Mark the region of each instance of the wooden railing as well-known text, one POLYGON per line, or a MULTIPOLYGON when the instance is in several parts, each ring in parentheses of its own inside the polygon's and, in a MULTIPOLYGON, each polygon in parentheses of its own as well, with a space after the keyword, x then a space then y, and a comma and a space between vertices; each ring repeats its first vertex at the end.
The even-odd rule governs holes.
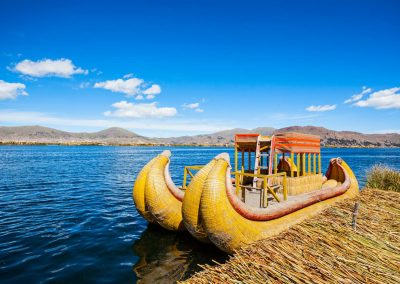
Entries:
POLYGON ((282 172, 268 175, 260 174, 246 173, 242 171, 237 171, 232 173, 235 177, 236 194, 239 194, 239 190, 249 188, 259 190, 261 191, 261 195, 260 195, 262 207, 266 208, 268 205, 268 192, 272 195, 276 201, 281 202, 280 198, 276 195, 275 189, 278 185, 277 183, 273 184, 271 179, 276 178, 283 177, 282 184, 283 199, 287 201, 287 177, 286 172, 282 172), (251 177, 256 178, 263 181, 263 185, 259 188, 242 184, 243 177, 251 177))
POLYGON ((201 169, 205 165, 194 165, 190 166, 185 166, 184 169, 184 174, 182 188, 183 189, 185 190, 187 187, 188 183, 188 179, 190 179, 191 180, 194 176, 195 174, 191 171, 197 171, 201 169))

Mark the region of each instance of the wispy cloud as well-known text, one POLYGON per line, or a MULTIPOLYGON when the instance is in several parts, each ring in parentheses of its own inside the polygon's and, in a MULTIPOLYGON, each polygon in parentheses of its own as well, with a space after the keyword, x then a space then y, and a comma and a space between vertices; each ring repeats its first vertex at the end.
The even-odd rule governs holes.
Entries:
POLYGON ((125 75, 124 74, 123 79, 133 78, 134 76, 134 74, 133 73, 129 73, 125 75))
POLYGON ((357 94, 355 94, 348 99, 344 101, 345 104, 352 103, 357 101, 363 98, 363 96, 367 94, 372 92, 372 89, 365 86, 363 86, 361 92, 357 94))
POLYGON ((181 106, 184 110, 190 109, 200 113, 204 112, 204 110, 200 108, 200 103, 196 102, 197 103, 190 103, 186 104, 186 103, 181 106))
POLYGON ((13 71, 18 72, 24 75, 34 77, 44 77, 48 76, 61 77, 68 78, 76 74, 88 74, 88 71, 74 65, 70 59, 61 58, 56 60, 46 59, 36 61, 32 61, 27 59, 17 63, 14 67, 9 69, 13 71))
POLYGON ((157 84, 152 84, 151 86, 143 91, 143 94, 147 96, 145 97, 148 99, 154 99, 156 95, 161 93, 161 87, 157 84))
POLYGON ((331 111, 336 109, 336 105, 312 105, 308 107, 307 106, 306 110, 312 112, 322 112, 331 111))
POLYGON ((156 118, 169 117, 176 116, 177 112, 176 108, 170 107, 157 107, 156 102, 150 103, 144 103, 138 104, 130 103, 126 101, 120 101, 111 105, 117 110, 111 111, 106 111, 103 115, 116 117, 139 118, 156 118))
POLYGON ((22 95, 27 96, 28 94, 25 90, 26 86, 24 84, 20 83, 11 83, 0 80, 0 100, 13 99, 15 99, 18 95, 22 95))
POLYGON ((80 83, 79 87, 83 89, 85 88, 89 88, 91 84, 90 82, 84 82, 80 83))
POLYGON ((378 91, 377 91, 371 94, 370 94, 368 98, 364 100, 360 100, 353 104, 354 106, 363 107, 371 107, 377 109, 400 109, 400 92, 399 94, 400 89, 399 87, 395 87, 393 88, 386 89, 378 91))

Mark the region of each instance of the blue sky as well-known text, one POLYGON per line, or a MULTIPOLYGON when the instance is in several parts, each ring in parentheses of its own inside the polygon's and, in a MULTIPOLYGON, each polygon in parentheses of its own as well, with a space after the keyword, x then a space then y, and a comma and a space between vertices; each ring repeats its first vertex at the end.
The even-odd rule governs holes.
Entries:
POLYGON ((234 127, 254 128, 261 126, 282 127, 294 125, 315 125, 337 130, 353 130, 367 133, 400 132, 400 1, 135 1, 33 1, 3 0, 0 4, 0 125, 42 125, 70 131, 96 131, 112 126, 124 127, 143 135, 160 136, 206 133, 234 127))

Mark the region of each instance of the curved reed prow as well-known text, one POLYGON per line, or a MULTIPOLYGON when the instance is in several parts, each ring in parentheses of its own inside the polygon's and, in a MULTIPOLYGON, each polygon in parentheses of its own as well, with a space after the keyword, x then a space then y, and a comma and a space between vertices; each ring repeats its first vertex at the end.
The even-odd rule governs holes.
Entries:
POLYGON ((171 152, 167 149, 149 162, 142 170, 137 177, 133 190, 133 198, 138 211, 148 222, 156 223, 169 230, 183 230, 182 216, 181 209, 184 192, 175 185, 172 180, 169 172, 169 168, 171 152))

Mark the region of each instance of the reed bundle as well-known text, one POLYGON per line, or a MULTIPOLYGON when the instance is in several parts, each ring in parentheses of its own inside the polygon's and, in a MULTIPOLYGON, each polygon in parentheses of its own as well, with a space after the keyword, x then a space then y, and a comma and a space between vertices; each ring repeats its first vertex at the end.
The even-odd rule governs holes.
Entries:
POLYGON ((288 230, 274 237, 257 242, 237 251, 226 263, 213 266, 207 265, 202 266, 202 270, 186 281, 186 283, 291 283, 295 282, 312 283, 400 283, 400 194, 395 192, 367 189, 361 193, 359 200, 350 200, 339 203, 327 209, 317 216, 292 227, 288 230), (352 229, 353 211, 355 202, 359 203, 356 229, 352 229))
POLYGON ((400 171, 391 168, 383 165, 374 165, 368 172, 367 177, 367 181, 366 186, 370 188, 376 188, 386 190, 390 190, 400 192, 400 171))

